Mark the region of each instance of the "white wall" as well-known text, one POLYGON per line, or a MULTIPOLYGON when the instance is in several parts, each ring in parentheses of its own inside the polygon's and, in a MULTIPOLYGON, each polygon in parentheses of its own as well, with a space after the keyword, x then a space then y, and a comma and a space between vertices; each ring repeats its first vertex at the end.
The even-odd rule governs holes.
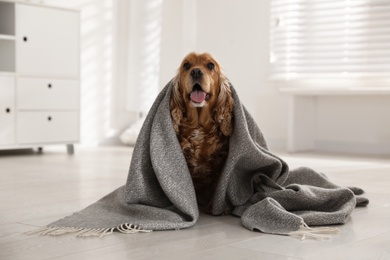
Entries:
MULTIPOLYGON (((225 69, 226 73, 239 93, 240 97, 252 114, 265 135, 272 149, 285 149, 287 136, 287 98, 278 93, 277 84, 268 80, 269 72, 269 0, 249 0, 245 1, 225 0, 197 0, 197 25, 196 50, 209 52, 216 56, 225 69)), ((390 96, 382 96, 338 97, 317 97, 317 122, 315 126, 307 126, 315 128, 315 149, 323 151, 378 154, 390 154, 390 96)))
POLYGON ((128 49, 126 40, 127 38, 127 0, 35 0, 26 0, 26 2, 76 9, 80 10, 80 27, 81 37, 80 48, 81 56, 80 60, 81 66, 81 144, 89 146, 108 143, 119 143, 117 136, 126 127, 137 118, 137 114, 126 109, 127 103, 126 97, 127 93, 126 79, 128 73, 126 56, 128 49))
POLYGON ((197 0, 197 39, 196 50, 201 51, 207 51, 214 55, 222 65, 226 74, 236 89, 243 103, 252 114, 266 137, 271 149, 285 149, 287 126, 286 99, 280 96, 277 90, 268 79, 269 75, 269 1, 257 0, 238 1, 234 0, 197 0))
POLYGON ((119 144, 118 135, 139 117, 140 100, 148 98, 153 100, 157 93, 175 74, 182 58, 188 52, 194 49, 195 43, 195 30, 189 31, 188 28, 194 28, 196 19, 196 2, 191 0, 98 0, 26 0, 26 2, 76 9, 80 10, 81 44, 81 144, 86 145, 109 144, 119 144), (150 82, 154 85, 150 91, 142 92, 150 82))
POLYGON ((191 0, 167 0, 163 2, 162 40, 161 43, 160 82, 161 89, 170 80, 174 77, 184 56, 195 49, 196 43, 196 29, 197 13, 196 11, 197 1, 191 0))
POLYGON ((317 104, 317 139, 315 145, 315 149, 326 151, 336 151, 352 153, 358 153, 382 155, 390 155, 390 95, 384 96, 357 96, 323 97, 318 99, 317 104))
POLYGON ((183 37, 183 26, 182 24, 184 19, 183 12, 184 9, 183 4, 186 1, 178 0, 172 0, 168 1, 164 1, 163 8, 162 34, 161 49, 160 76, 160 88, 164 87, 167 82, 173 78, 176 73, 179 66, 182 58, 184 54, 183 52, 184 44, 182 39, 183 37))
MULTIPOLYGON (((269 0, 163 0, 161 13, 160 64, 157 73, 160 89, 174 76, 182 58, 190 51, 209 52, 216 57, 222 65, 227 75, 235 87, 242 101, 252 114, 268 140, 271 149, 282 149, 286 148, 287 128, 287 98, 279 94, 276 83, 268 80, 269 72, 269 0)), ((127 111, 127 94, 126 78, 131 77, 133 72, 129 68, 128 51, 129 17, 126 17, 126 11, 130 2, 139 0, 52 0, 38 1, 50 4, 81 9, 82 93, 82 133, 83 143, 90 144, 105 142, 111 138, 115 139, 122 129, 136 119, 137 114, 127 111)), ((390 154, 390 122, 389 118, 390 96, 368 97, 347 97, 318 97, 316 133, 315 147, 319 150, 382 154, 390 154)))

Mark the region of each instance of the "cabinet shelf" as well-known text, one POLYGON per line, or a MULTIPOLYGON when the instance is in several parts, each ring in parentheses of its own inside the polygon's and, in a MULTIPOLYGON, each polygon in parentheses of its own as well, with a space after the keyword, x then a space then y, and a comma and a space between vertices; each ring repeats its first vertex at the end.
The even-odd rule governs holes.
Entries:
POLYGON ((0 40, 8 40, 13 41, 17 38, 13 35, 0 34, 0 40))
POLYGON ((0 2, 0 35, 15 35, 15 4, 11 2, 0 2))
POLYGON ((15 72, 15 41, 16 37, 15 36, 15 4, 10 2, 0 2, 0 71, 5 72, 15 72))

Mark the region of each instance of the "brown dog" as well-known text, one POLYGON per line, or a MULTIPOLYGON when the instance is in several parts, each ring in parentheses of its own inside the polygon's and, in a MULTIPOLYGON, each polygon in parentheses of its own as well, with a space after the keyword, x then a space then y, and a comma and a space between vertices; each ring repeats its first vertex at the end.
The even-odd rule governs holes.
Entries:
POLYGON ((199 54, 195 53, 190 53, 183 60, 174 81, 174 86, 170 102, 171 113, 173 124, 189 169, 192 177, 199 205, 207 212, 211 212, 212 203, 212 198, 218 178, 226 159, 228 152, 228 140, 233 131, 232 118, 232 114, 234 103, 228 81, 221 71, 220 65, 210 54, 206 53, 199 54))

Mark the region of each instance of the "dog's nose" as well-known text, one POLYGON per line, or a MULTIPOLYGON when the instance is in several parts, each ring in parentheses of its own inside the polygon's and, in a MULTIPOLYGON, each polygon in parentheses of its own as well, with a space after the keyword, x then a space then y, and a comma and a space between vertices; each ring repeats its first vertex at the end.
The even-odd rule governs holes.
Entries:
POLYGON ((194 68, 191 72, 190 74, 192 78, 196 79, 201 78, 203 74, 202 70, 198 68, 194 68))

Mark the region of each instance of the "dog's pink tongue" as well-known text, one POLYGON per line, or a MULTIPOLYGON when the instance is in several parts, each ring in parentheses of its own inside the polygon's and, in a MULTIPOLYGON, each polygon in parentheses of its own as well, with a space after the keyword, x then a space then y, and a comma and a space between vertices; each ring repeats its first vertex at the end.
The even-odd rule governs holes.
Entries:
POLYGON ((200 103, 204 101, 206 97, 206 93, 202 91, 198 90, 194 91, 193 91, 190 96, 191 100, 197 103, 200 103))

